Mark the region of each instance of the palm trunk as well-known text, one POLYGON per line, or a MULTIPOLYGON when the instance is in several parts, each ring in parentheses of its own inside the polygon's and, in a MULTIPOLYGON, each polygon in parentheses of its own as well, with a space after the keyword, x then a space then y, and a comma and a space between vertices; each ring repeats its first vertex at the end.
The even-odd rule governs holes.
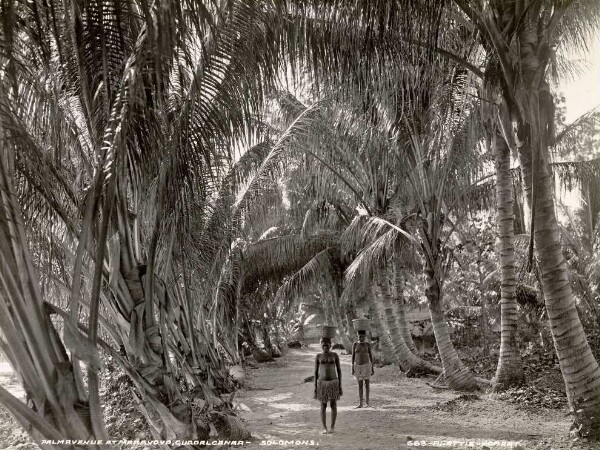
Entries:
POLYGON ((503 136, 496 136, 492 141, 492 147, 495 146, 496 166, 497 227, 498 233, 497 251, 499 255, 501 272, 501 339, 499 360, 495 376, 492 382, 492 390, 501 391, 520 384, 524 383, 524 374, 517 344, 517 311, 516 288, 517 283, 515 263, 514 238, 513 189, 512 178, 510 172, 510 150, 503 136))
POLYGON ((435 337, 442 363, 444 376, 450 388, 461 391, 473 391, 479 389, 474 377, 470 370, 462 363, 450 339, 450 336, 445 317, 444 309, 442 303, 440 286, 432 271, 428 270, 426 273, 428 277, 428 285, 425 292, 428 299, 428 303, 435 337))
POLYGON ((451 341, 444 310, 441 290, 444 273, 443 264, 444 260, 442 255, 440 246, 443 223, 441 212, 441 202, 435 197, 431 197, 426 203, 426 208, 423 212, 420 230, 425 262, 424 271, 427 281, 425 292, 427 299, 435 338, 443 367, 443 373, 449 387, 456 390, 467 391, 477 390, 478 386, 472 373, 461 361, 451 341))
POLYGON ((380 331, 379 338, 384 359, 388 364, 398 364, 399 361, 395 352, 393 344, 387 332, 386 332, 381 319, 381 313, 383 309, 381 303, 379 290, 375 284, 372 288, 372 299, 370 303, 370 311, 371 321, 376 328, 380 331))
POLYGON ((352 353, 352 344, 353 342, 348 333, 347 329, 344 325, 343 316, 341 313, 342 309, 340 306, 340 284, 336 283, 332 288, 332 293, 333 297, 332 299, 334 319, 339 323, 339 331, 341 339, 347 353, 352 353))
POLYGON ((417 356, 418 352, 414 343, 410 329, 410 325, 406 318, 405 309, 404 286, 404 281, 402 275, 402 269, 397 259, 395 259, 393 269, 394 275, 395 307, 394 311, 396 315, 401 336, 403 337, 404 341, 411 352, 417 356))
POLYGON ((394 305, 400 333, 410 351, 416 355, 419 353, 414 342, 412 337, 411 328, 406 316, 405 305, 403 295, 396 298, 394 305))
POLYGON ((344 345, 347 353, 351 353, 352 349, 353 339, 353 334, 350 333, 350 325, 347 316, 343 312, 340 316, 340 321, 344 334, 343 332, 344 345), (346 342, 348 345, 347 347, 346 342))
POLYGON ((383 303, 383 307, 385 322, 389 331, 392 344, 395 354, 398 359, 401 369, 405 372, 418 373, 416 374, 427 373, 441 373, 441 368, 434 366, 420 358, 410 351, 400 331, 394 312, 394 300, 390 288, 389 281, 385 276, 381 276, 379 286, 381 290, 383 303))
POLYGON ((260 363, 273 361, 272 356, 266 351, 260 348, 257 344, 254 330, 250 320, 246 319, 243 325, 241 330, 244 337, 246 343, 256 361, 260 363))
POLYGON ((270 325, 268 320, 265 320, 262 324, 261 329, 262 339, 265 351, 271 356, 274 357, 277 352, 275 350, 272 343, 270 336, 270 325))
POLYGON ((328 295, 326 291, 322 289, 320 289, 321 303, 322 305, 325 318, 325 323, 328 324, 333 324, 333 319, 332 315, 333 313, 330 300, 328 299, 328 295))
POLYGON ((337 290, 334 286, 330 291, 332 296, 325 294, 329 305, 329 309, 331 313, 332 320, 338 331, 342 344, 347 351, 352 351, 352 342, 349 338, 344 329, 343 325, 336 302, 337 299, 331 297, 338 295, 337 294, 337 290))
MULTIPOLYGON (((554 344, 565 383, 568 400, 574 415, 574 426, 581 435, 600 439, 600 368, 590 349, 585 333, 577 312, 571 288, 567 266, 562 251, 553 198, 553 180, 549 166, 548 143, 543 133, 549 126, 545 121, 537 132, 522 120, 517 127, 517 141, 520 145, 519 154, 527 201, 531 204, 534 197, 534 238, 546 307, 551 328, 554 344)), ((537 104, 540 108, 542 117, 550 120, 548 112, 544 107, 549 108, 549 100, 542 102, 537 98, 537 104)), ((540 117, 525 106, 524 111, 528 114, 527 123, 537 123, 532 119, 540 117)))
POLYGON ((357 336, 357 333, 355 329, 352 321, 353 319, 349 311, 346 311, 345 314, 348 327, 348 334, 352 337, 351 341, 352 340, 357 336))

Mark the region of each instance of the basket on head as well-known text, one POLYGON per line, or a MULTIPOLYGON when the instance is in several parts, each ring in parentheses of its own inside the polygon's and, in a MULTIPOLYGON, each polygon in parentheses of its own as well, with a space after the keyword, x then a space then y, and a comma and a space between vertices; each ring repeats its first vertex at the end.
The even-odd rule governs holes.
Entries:
POLYGON ((352 320, 354 328, 358 331, 368 331, 369 329, 370 323, 370 319, 362 318, 360 319, 356 319, 352 320))
POLYGON ((322 325, 321 328, 321 338, 327 338, 332 339, 335 337, 336 333, 336 328, 335 326, 327 325, 322 325))
POLYGON ((380 336, 380 331, 379 327, 375 326, 373 326, 371 330, 371 335, 374 339, 375 338, 380 336))

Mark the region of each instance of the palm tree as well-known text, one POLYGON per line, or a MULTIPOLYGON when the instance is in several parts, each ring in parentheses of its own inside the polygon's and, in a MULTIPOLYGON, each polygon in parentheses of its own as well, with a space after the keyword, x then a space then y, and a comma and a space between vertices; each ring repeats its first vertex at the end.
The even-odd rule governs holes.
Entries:
POLYGON ((398 317, 394 312, 394 301, 390 286, 389 280, 380 276, 379 287, 381 291, 383 303, 383 309, 385 320, 395 352, 398 356, 400 365, 404 370, 418 373, 423 372, 428 372, 439 373, 443 370, 440 368, 428 363, 415 355, 414 350, 411 350, 407 343, 407 339, 404 334, 400 329, 398 317))
POLYGON ((535 245, 541 275, 542 287, 556 351, 565 383, 568 399, 574 415, 574 427, 581 435, 600 438, 600 417, 597 413, 600 403, 600 368, 591 351, 575 307, 566 264, 561 248, 553 196, 553 185, 548 148, 553 143, 555 126, 553 98, 548 85, 547 75, 556 55, 555 48, 560 48, 559 44, 580 45, 599 27, 600 11, 597 2, 557 3, 549 1, 490 2, 483 10, 475 1, 455 0, 454 3, 478 31, 486 52, 497 62, 499 70, 494 74, 502 91, 503 100, 513 126, 513 134, 518 150, 527 200, 531 208, 532 241, 535 245))
POLYGON ((1 348, 21 378, 25 390, 32 403, 31 409, 0 386, 0 400, 24 428, 30 430, 34 438, 59 439, 69 436, 85 439, 91 435, 103 439, 107 437, 101 420, 89 421, 90 417, 102 417, 98 404, 90 403, 78 373, 74 370, 73 359, 78 358, 86 362, 92 370, 99 371, 100 362, 94 345, 74 327, 67 325, 65 331, 70 343, 78 342, 71 350, 73 356, 69 357, 57 330, 50 320, 39 286, 39 277, 26 241, 26 231, 21 210, 14 187, 13 171, 8 169, 15 162, 16 155, 2 129, 3 156, 0 163, 0 191, 2 198, 2 208, 0 212, 0 243, 2 247, 1 286, 3 294, 0 317, 3 334, 1 348), (56 388, 57 382, 62 386, 60 390, 56 388))
POLYGON ((401 367, 404 368, 396 351, 390 335, 383 325, 382 321, 383 313, 383 302, 381 299, 381 291, 377 285, 373 283, 371 293, 372 299, 369 303, 369 313, 373 328, 379 331, 379 343, 380 341, 384 360, 388 363, 395 364, 400 364, 401 367))
POLYGON ((409 349, 413 354, 417 354, 417 350, 413 340, 408 321, 406 317, 405 309, 406 301, 404 294, 404 278, 403 273, 404 269, 400 261, 401 256, 400 255, 396 258, 394 258, 392 263, 394 300, 395 314, 400 332, 403 339, 409 349))
MULTIPOLYGON (((598 6, 597 2, 559 3, 548 1, 484 2, 465 0, 455 0, 448 4, 447 16, 440 15, 440 4, 411 4, 411 7, 393 9, 394 13, 379 11, 380 5, 362 9, 358 18, 354 17, 355 23, 371 30, 379 30, 379 37, 385 34, 382 29, 395 21, 402 23, 398 11, 403 10, 406 20, 415 18, 411 14, 418 14, 424 22, 419 30, 429 27, 430 35, 437 38, 442 31, 479 39, 486 54, 495 60, 499 70, 485 74, 497 82, 511 120, 515 124, 514 135, 521 159, 521 169, 535 219, 533 237, 541 264, 542 284, 569 399, 576 414, 576 426, 583 435, 597 436, 599 418, 595 415, 600 397, 600 370, 592 355, 576 312, 567 275, 567 268, 561 252, 552 196, 552 185, 548 168, 547 146, 552 142, 553 126, 552 98, 546 80, 548 64, 553 60, 553 50, 561 37, 563 42, 581 43, 598 26, 598 6), (543 224, 535 230, 535 223, 543 224), (440 16, 448 19, 440 22, 440 16)), ((461 49, 459 54, 438 46, 440 42, 420 41, 418 36, 400 36, 396 40, 415 44, 443 57, 457 62, 478 76, 484 76, 483 72, 469 60, 469 54, 461 49)), ((343 10, 334 17, 344 26, 352 15, 343 10)), ((365 48, 377 41, 372 34, 365 48)), ((330 58, 338 64, 341 60, 330 58)))
POLYGON ((460 360, 450 340, 443 309, 442 290, 445 275, 446 255, 443 243, 448 239, 447 230, 454 229, 450 216, 460 205, 460 192, 468 189, 470 175, 465 169, 473 171, 478 169, 468 169, 469 153, 476 135, 472 133, 468 104, 465 100, 465 91, 461 89, 461 79, 457 78, 454 83, 460 87, 455 91, 445 91, 443 77, 437 79, 439 88, 435 89, 432 84, 427 84, 431 97, 430 104, 424 103, 421 107, 420 119, 408 118, 400 129, 399 137, 407 140, 406 149, 407 176, 415 203, 414 209, 417 213, 415 228, 419 235, 425 275, 427 280, 426 294, 438 347, 444 368, 444 375, 450 387, 463 390, 477 390, 477 385, 473 376, 460 360))
POLYGON ((501 279, 501 339, 499 359, 495 376, 491 383, 494 391, 503 390, 513 386, 521 384, 524 380, 524 374, 517 344, 517 312, 516 289, 517 284, 515 260, 514 240, 513 183, 510 171, 510 149, 503 135, 496 133, 491 136, 491 147, 495 154, 496 166, 496 201, 498 240, 498 252, 500 261, 501 279))
MULTIPOLYGON (((192 228, 205 223, 213 210, 208 201, 225 174, 234 144, 247 137, 248 123, 261 102, 263 89, 278 62, 259 32, 247 26, 260 11, 243 5, 216 4, 208 8, 195 2, 171 4, 122 3, 109 0, 78 5, 68 2, 31 3, 14 1, 3 5, 3 48, 1 112, 5 161, 2 194, 14 204, 6 204, 6 216, 27 225, 35 237, 45 234, 74 243, 50 255, 71 256, 70 274, 60 281, 70 289, 69 311, 49 303, 44 311, 38 291, 34 307, 20 318, 25 329, 35 330, 38 341, 59 342, 44 356, 30 339, 23 353, 12 337, 4 347, 25 382, 25 388, 38 390, 35 379, 52 381, 62 374, 73 381, 73 394, 66 401, 90 405, 80 410, 54 411, 51 426, 39 418, 46 410, 38 403, 35 414, 9 396, 2 396, 13 413, 28 421, 27 428, 52 439, 57 428, 64 437, 90 436, 105 437, 99 409, 96 343, 113 356, 134 382, 141 396, 140 401, 155 437, 192 436, 197 428, 175 377, 187 380, 187 390, 199 389, 208 401, 217 397, 202 377, 226 383, 227 369, 221 357, 205 343, 217 332, 208 328, 203 316, 204 309, 189 292, 203 282, 201 269, 197 255, 183 256, 192 228), (59 314, 67 332, 64 344, 74 355, 68 359, 46 314, 59 314), (20 220, 14 193, 29 201, 20 220), (88 363, 88 387, 85 393, 79 360, 88 363), (19 363, 16 356, 30 352, 33 366, 19 363), (79 312, 82 306, 89 314, 89 324, 80 323, 79 312), (82 426, 80 417, 92 417, 92 424, 82 426), (98 324, 111 340, 100 338, 98 324), (14 28, 13 24, 30 24, 29 28, 14 28)), ((3 238, 19 262, 28 252, 26 239, 8 231, 3 238)), ((23 289, 37 289, 36 269, 29 263, 29 280, 23 289)), ((9 304, 18 301, 18 288, 7 289, 9 304)), ((45 395, 52 404, 58 394, 47 389, 45 395)), ((9 321, 2 325, 6 335, 13 332, 9 321)), ((16 267, 7 255, 3 268, 16 267)))
MULTIPOLYGON (((363 142, 359 141, 361 121, 348 114, 348 106, 344 109, 330 110, 323 107, 321 111, 321 119, 313 127, 313 133, 300 143, 299 150, 306 152, 316 160, 317 168, 309 167, 313 180, 315 172, 329 180, 329 175, 333 173, 339 186, 337 191, 348 192, 343 201, 358 202, 367 211, 384 214, 401 190, 396 186, 394 161, 382 145, 383 139, 378 142, 374 137, 370 143, 363 138, 363 142), (337 114, 343 116, 343 122, 337 124, 331 123, 337 114), (325 142, 335 142, 333 149, 322 144, 325 142)), ((386 313, 390 336, 395 343, 389 352, 384 334, 384 348, 389 353, 396 351, 397 355, 390 359, 400 359, 404 368, 416 371, 440 371, 415 355, 407 348, 403 338, 399 333, 400 327, 396 326, 397 306, 392 304, 382 308, 386 313)), ((367 259, 363 264, 352 270, 363 275, 356 283, 347 284, 341 297, 346 302, 352 297, 351 293, 357 289, 365 289, 359 285, 370 286, 373 282, 377 283, 378 271, 385 271, 385 264, 371 264, 373 259, 367 259)), ((342 253, 349 257, 362 249, 364 237, 359 230, 367 217, 358 216, 346 228, 340 239, 342 253)), ((290 95, 285 95, 285 108, 300 111, 305 107, 290 95)), ((329 263, 318 266, 316 257, 311 264, 311 273, 327 273, 331 270, 329 263)), ((323 189, 316 194, 327 198, 328 190, 332 185, 330 181, 321 182, 317 177, 318 186, 323 189)), ((386 302, 392 299, 386 294, 371 296, 372 299, 383 298, 386 302)), ((379 242, 380 250, 385 248, 391 241, 385 239, 379 242)), ((365 226, 366 236, 371 236, 368 231, 374 225, 367 222, 365 226)), ((303 230, 310 221, 308 215, 304 219, 303 230)), ((299 277, 295 277, 289 281, 297 286, 296 281, 299 277)), ((286 287, 286 294, 292 292, 286 287)))

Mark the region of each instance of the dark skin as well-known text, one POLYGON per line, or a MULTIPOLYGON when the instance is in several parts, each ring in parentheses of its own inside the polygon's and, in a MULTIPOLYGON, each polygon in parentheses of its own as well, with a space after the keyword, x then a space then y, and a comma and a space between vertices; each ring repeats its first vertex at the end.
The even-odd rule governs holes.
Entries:
MULTIPOLYGON (((323 353, 316 355, 315 362, 315 395, 316 397, 318 380, 324 381, 339 380, 339 389, 340 397, 342 394, 342 382, 340 362, 338 354, 331 351, 331 343, 326 341, 321 343, 323 353)), ((321 403, 321 419, 324 429, 323 434, 333 433, 337 416, 337 403, 334 399, 330 401, 331 415, 331 426, 329 430, 326 425, 326 414, 327 402, 321 403)))
MULTIPOLYGON (((371 375, 374 375, 374 370, 372 362, 373 361, 372 356, 370 343, 366 342, 366 334, 358 334, 358 342, 353 342, 352 359, 352 375, 355 375, 354 364, 361 365, 371 362, 371 375)), ((358 380, 359 392, 359 405, 355 408, 370 407, 369 401, 370 391, 370 382, 367 378, 366 380, 358 380), (363 383, 364 385, 366 403, 363 404, 363 383)))

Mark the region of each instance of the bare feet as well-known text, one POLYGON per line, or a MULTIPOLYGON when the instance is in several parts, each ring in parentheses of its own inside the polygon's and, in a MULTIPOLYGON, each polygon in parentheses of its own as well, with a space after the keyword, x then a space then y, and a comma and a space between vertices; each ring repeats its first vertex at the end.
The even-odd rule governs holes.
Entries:
POLYGON ((333 434, 334 432, 334 428, 331 428, 329 432, 329 434, 333 434))
POLYGON ((367 403, 364 407, 367 408, 372 408, 372 406, 371 405, 367 403))
POLYGON ((329 434, 329 431, 325 428, 322 432, 322 434, 329 434))
POLYGON ((355 409, 362 408, 364 407, 362 406, 364 405, 360 404, 354 407, 355 409))

